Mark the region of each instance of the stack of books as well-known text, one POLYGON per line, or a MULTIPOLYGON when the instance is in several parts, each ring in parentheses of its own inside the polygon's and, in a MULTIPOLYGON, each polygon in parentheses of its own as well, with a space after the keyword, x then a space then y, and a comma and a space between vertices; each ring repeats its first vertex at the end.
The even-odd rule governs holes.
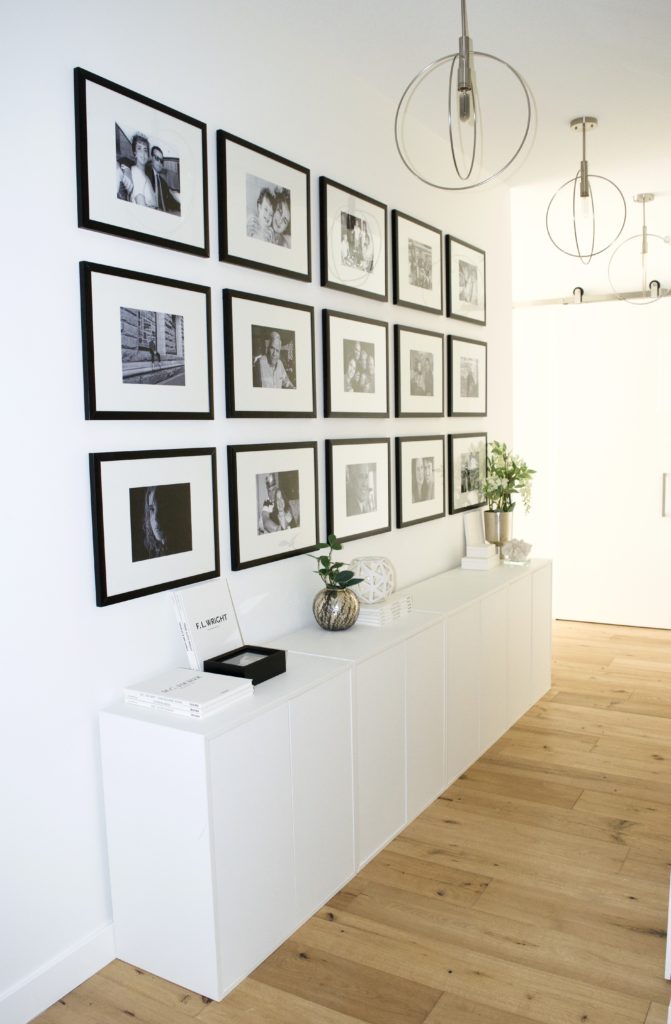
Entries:
POLYGON ((357 622, 365 625, 380 626, 390 625, 412 611, 412 598, 410 594, 395 596, 373 605, 361 605, 357 622))
POLYGON ((195 719, 202 719, 253 694, 252 681, 244 678, 182 669, 176 669, 157 677, 124 689, 124 698, 127 703, 195 719))
POLYGON ((486 542, 479 545, 466 545, 466 556, 461 559, 461 567, 466 570, 485 571, 495 568, 500 564, 499 556, 495 545, 486 542))

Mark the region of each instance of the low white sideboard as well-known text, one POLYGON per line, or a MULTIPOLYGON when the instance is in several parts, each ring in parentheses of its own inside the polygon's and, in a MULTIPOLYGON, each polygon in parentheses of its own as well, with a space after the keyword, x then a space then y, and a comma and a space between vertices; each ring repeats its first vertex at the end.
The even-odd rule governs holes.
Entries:
POLYGON ((117 957, 211 998, 220 1000, 434 799, 550 686, 551 565, 535 560, 526 567, 500 567, 487 573, 448 572, 411 587, 415 610, 390 628, 356 625, 346 633, 327 633, 314 625, 281 638, 249 637, 249 642, 269 642, 288 651, 286 674, 258 685, 250 699, 199 722, 118 702, 101 715, 103 772, 116 951, 117 957))

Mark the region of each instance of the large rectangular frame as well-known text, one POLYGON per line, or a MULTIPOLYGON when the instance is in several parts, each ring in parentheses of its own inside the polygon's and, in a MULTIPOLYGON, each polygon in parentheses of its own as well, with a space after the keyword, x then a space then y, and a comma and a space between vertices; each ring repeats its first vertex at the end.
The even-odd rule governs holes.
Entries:
POLYGON ((392 240, 393 300, 395 304, 438 314, 443 312, 444 269, 443 264, 443 236, 440 230, 394 209, 392 215, 392 240))
POLYGON ((78 226, 209 257, 208 195, 206 125, 198 120, 80 68, 74 70, 75 96, 78 216, 78 226), (164 177, 158 190, 145 174, 132 176, 137 164, 131 141, 138 136, 145 139, 146 149, 161 149, 164 165, 170 164, 179 182, 179 200, 164 177), (158 191, 169 200, 172 211, 154 206, 158 191), (124 126, 133 134, 129 139, 124 126), (125 152, 119 153, 121 143, 125 152))
POLYGON ((230 446, 227 450, 228 460, 231 567, 235 571, 313 551, 318 543, 319 523, 317 442, 295 442, 230 446), (282 492, 282 506, 277 499, 278 492, 282 492))
POLYGON ((482 494, 481 486, 486 476, 487 433, 448 434, 448 475, 449 497, 449 515, 484 506, 486 502, 482 494))
POLYGON ((445 439, 443 435, 396 438, 396 481, 397 527, 402 528, 446 516, 445 487, 445 439))
POLYGON ((252 294, 225 289, 223 293, 224 309, 224 348, 226 375, 225 380, 228 417, 316 417, 314 314, 313 307, 252 294), (279 337, 281 359, 272 367, 268 362, 265 344, 274 345, 279 337), (277 372, 277 383, 263 383, 274 379, 277 372))
POLYGON ((400 325, 395 325, 394 331, 395 373, 395 417, 444 417, 445 411, 444 334, 400 325))
POLYGON ((487 346, 486 342, 449 335, 448 340, 448 416, 485 416, 487 412, 488 373, 487 346))
POLYGON ((324 413, 326 417, 389 417, 389 347, 387 322, 342 313, 326 309, 323 313, 324 379, 324 413), (370 359, 374 368, 370 372, 370 359))
POLYGON ((486 325, 486 255, 484 251, 464 241, 448 235, 446 241, 447 283, 447 314, 450 318, 482 325, 486 325))
POLYGON ((391 489, 390 438, 372 438, 368 439, 339 439, 326 441, 327 535, 335 533, 340 541, 351 540, 391 531, 391 489))
POLYGON ((324 286, 382 301, 388 299, 387 254, 387 205, 324 177, 320 177, 320 228, 321 282, 324 286))
POLYGON ((97 605, 102 606, 217 577, 220 571, 218 525, 216 461, 215 448, 92 453, 89 457, 97 605))
POLYGON ((81 261, 80 271, 85 407, 87 419, 213 419, 213 400, 211 336, 211 296, 209 287, 81 261), (132 313, 151 312, 155 317, 155 336, 142 349, 138 341, 137 358, 124 358, 124 328, 132 313), (169 322, 174 336, 174 353, 167 354, 166 343, 169 322))
POLYGON ((217 135, 220 260, 306 281, 311 281, 311 238, 310 171, 301 165, 219 129, 217 135), (264 216, 273 217, 267 225, 264 216))

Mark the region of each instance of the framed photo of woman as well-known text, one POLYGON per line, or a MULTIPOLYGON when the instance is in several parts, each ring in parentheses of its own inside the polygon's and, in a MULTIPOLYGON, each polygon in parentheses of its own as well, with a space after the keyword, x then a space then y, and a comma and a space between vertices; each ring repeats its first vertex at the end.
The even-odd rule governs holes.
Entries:
POLYGON ((402 528, 445 516, 445 441, 442 435, 396 438, 396 477, 397 527, 402 528))

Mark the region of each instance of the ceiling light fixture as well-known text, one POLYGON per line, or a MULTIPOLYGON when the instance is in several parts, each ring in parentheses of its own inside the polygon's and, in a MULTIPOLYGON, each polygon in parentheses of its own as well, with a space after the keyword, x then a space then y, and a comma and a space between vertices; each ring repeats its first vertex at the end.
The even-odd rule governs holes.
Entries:
POLYGON ((582 264, 588 264, 594 256, 603 252, 615 242, 622 232, 626 219, 626 202, 620 189, 613 181, 600 175, 589 174, 586 152, 586 134, 598 126, 597 117, 583 116, 572 119, 569 126, 573 132, 582 132, 582 157, 577 174, 560 186, 551 198, 546 211, 546 230, 551 242, 564 254, 581 260, 582 264), (603 213, 597 225, 597 205, 603 213), (611 226, 602 227, 605 219, 611 226), (595 190, 599 198, 595 203, 595 190), (567 200, 571 206, 566 209, 567 200))
POLYGON ((415 76, 406 88, 397 107, 395 122, 395 141, 401 159, 410 172, 425 183, 438 189, 460 191, 476 188, 503 174, 518 156, 529 136, 532 112, 531 94, 520 74, 505 61, 490 54, 474 50, 468 32, 465 0, 461 0, 461 33, 457 52, 440 58, 427 66, 415 76), (448 147, 434 158, 438 161, 437 173, 428 166, 428 153, 435 150, 436 137, 444 139, 446 106, 448 147), (488 135, 489 143, 485 146, 483 107, 489 108, 488 135), (437 115, 440 120, 440 128, 430 128, 437 115))
POLYGON ((618 298, 636 305, 652 303, 669 294, 671 290, 671 252, 669 248, 671 237, 652 234, 647 230, 646 215, 646 205, 656 197, 651 193, 641 193, 632 198, 642 206, 642 233, 626 238, 614 251, 609 261, 608 276, 611 287, 618 298), (631 280, 637 272, 639 279, 638 290, 634 291, 624 288, 624 282, 631 280), (661 281, 667 282, 663 288, 661 281), (632 267, 635 259, 636 268, 632 267))

